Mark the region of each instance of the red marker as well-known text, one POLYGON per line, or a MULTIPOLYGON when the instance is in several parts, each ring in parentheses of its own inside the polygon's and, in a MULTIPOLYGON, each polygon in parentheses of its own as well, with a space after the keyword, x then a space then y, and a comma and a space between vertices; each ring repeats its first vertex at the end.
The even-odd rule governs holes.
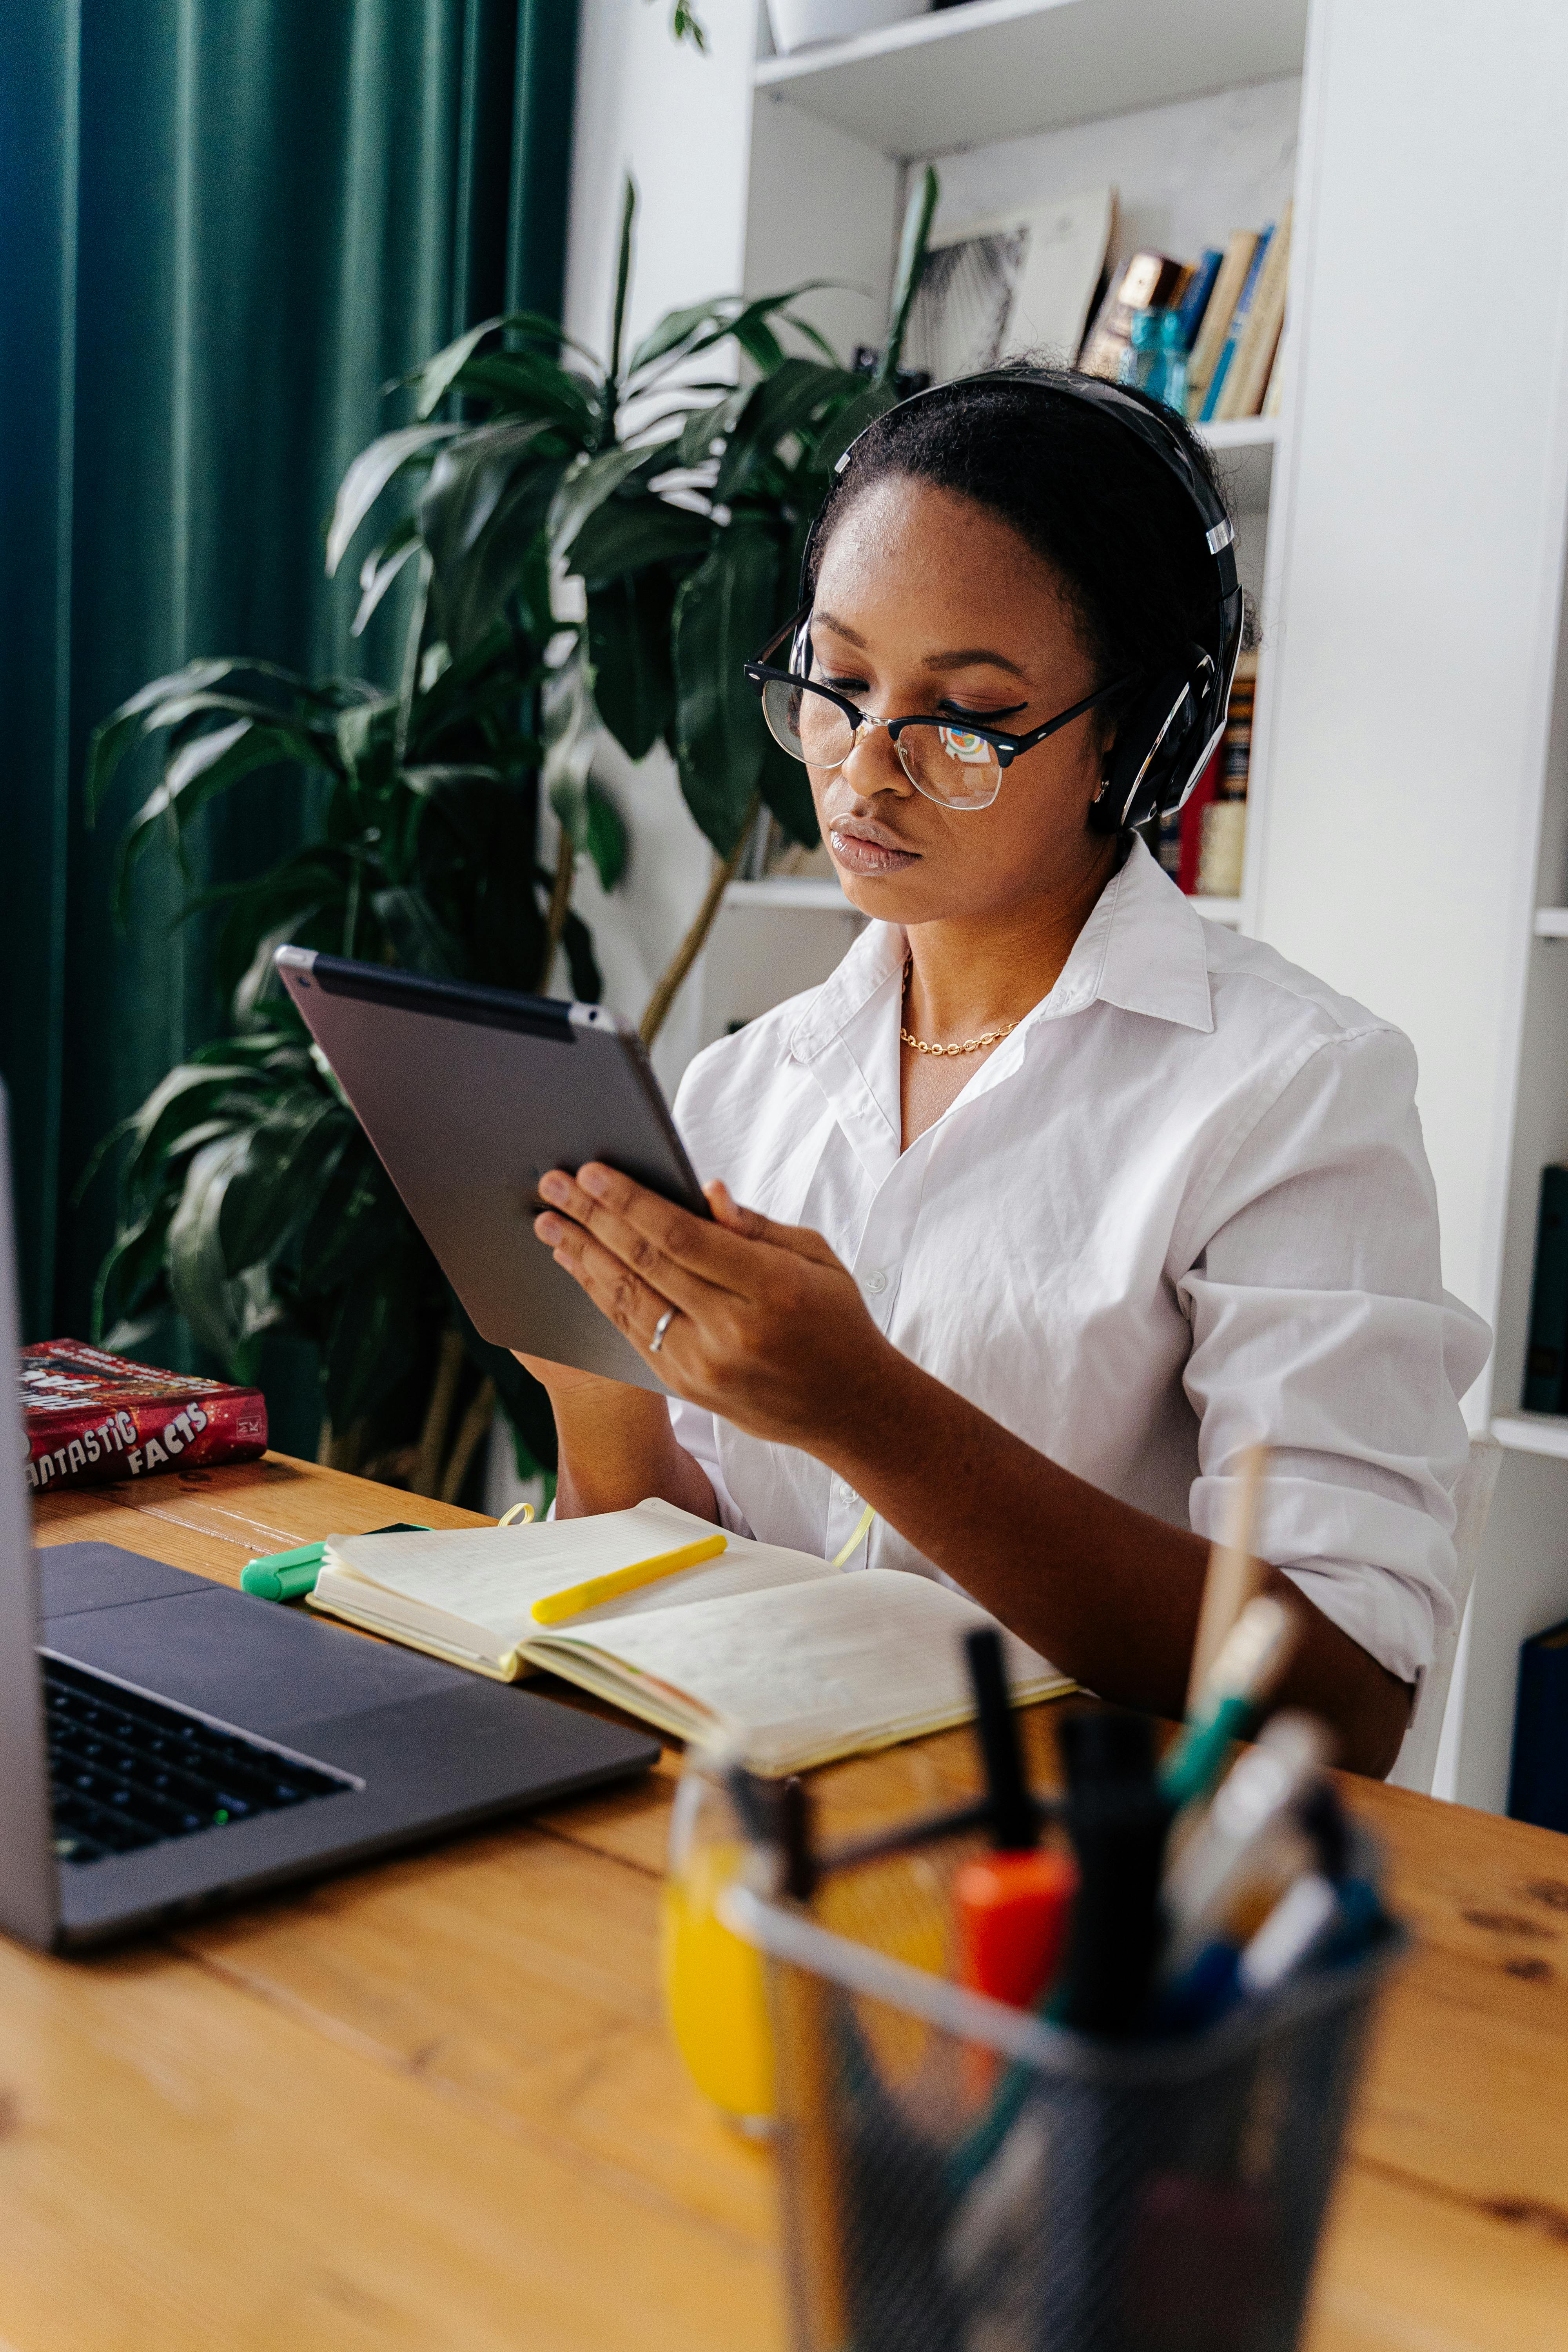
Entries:
POLYGON ((963 1864, 955 1875, 952 1889, 959 1980, 966 1987, 1023 2010, 1032 2008, 1055 1977, 1063 1954, 1071 1906, 1079 1881, 1078 1866, 1068 1853, 1047 1847, 1029 1851, 995 1853, 963 1864))

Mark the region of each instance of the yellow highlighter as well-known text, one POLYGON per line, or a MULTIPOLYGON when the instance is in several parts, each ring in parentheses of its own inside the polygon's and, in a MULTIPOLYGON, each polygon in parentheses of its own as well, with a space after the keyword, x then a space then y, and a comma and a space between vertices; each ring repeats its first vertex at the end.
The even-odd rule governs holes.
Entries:
POLYGON ((711 1535, 543 1597, 532 1603, 531 1615, 536 1623, 551 1625, 722 1554, 727 1547, 727 1536, 718 1531, 711 1535))

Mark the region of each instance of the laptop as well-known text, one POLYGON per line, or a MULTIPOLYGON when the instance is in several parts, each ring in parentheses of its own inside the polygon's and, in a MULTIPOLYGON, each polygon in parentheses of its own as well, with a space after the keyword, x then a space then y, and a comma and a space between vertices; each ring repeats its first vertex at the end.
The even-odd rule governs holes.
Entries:
MULTIPOLYGON (((660 1754, 658 1740, 513 1686, 496 1684, 101 1542, 34 1549, 24 1474, 26 1447, 18 1415, 0 1450, 0 1928, 42 1948, 79 1949, 531 1806, 552 1802, 645 1770, 660 1754)), ((5 1093, 0 1087, 0 1361, 15 1364, 18 1346, 5 1093)))

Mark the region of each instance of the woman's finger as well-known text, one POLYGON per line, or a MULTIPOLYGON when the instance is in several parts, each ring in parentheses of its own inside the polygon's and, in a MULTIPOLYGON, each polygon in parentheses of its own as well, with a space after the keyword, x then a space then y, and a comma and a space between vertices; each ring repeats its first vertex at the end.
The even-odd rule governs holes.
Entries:
MULTIPOLYGON (((579 1225, 565 1224, 552 1252, 555 1261, 572 1274, 595 1306, 651 1365, 655 1360, 651 1342, 660 1319, 674 1302, 662 1296, 579 1225)), ((658 1353, 662 1356, 681 1320, 679 1310, 658 1353)))
POLYGON ((770 1252, 776 1249, 833 1267, 841 1264, 823 1237, 806 1229, 779 1224, 753 1212, 738 1210, 726 1191, 722 1194, 730 1214, 704 1221, 667 1202, 613 1170, 590 1162, 578 1171, 577 1185, 600 1209, 618 1219, 683 1269, 742 1298, 757 1298, 766 1291, 770 1252), (733 1217, 747 1221, 744 1232, 730 1220, 733 1217))
POLYGON ((605 1207, 563 1171, 552 1171, 541 1181, 541 1195, 555 1200, 557 1213, 547 1212, 534 1222, 538 1237, 553 1246, 566 1220, 592 1234, 600 1244, 657 1291, 688 1313, 698 1314, 719 1295, 731 1296, 727 1287, 687 1268, 669 1255, 655 1240, 622 1216, 605 1207))

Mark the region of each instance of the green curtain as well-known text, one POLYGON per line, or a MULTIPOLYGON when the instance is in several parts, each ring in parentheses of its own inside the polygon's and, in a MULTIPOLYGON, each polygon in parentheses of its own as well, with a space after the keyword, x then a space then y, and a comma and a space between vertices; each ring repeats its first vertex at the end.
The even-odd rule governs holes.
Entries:
MULTIPOLYGON (((321 530, 341 474, 356 449, 394 421, 381 387, 468 324, 510 306, 560 310, 576 33, 576 0, 32 0, 0 11, 0 645, 5 680, 0 737, 7 856, 0 861, 0 1067, 9 1087, 25 1337, 87 1331, 96 1268, 111 1234, 111 1186, 74 1195, 95 1144, 192 1045, 221 1031, 200 924, 172 926, 181 884, 165 859, 144 860, 123 935, 110 922, 109 884, 119 825, 151 784, 139 762, 94 832, 84 826, 80 774, 92 726, 139 684, 200 654, 247 653, 312 672, 384 669, 387 644, 349 640, 355 583, 324 580, 321 530)), ((221 884, 273 859, 309 822, 303 790, 271 783, 214 807, 195 849, 195 880, 221 884)), ((299 1409, 288 1436, 308 1444, 299 1409)))

